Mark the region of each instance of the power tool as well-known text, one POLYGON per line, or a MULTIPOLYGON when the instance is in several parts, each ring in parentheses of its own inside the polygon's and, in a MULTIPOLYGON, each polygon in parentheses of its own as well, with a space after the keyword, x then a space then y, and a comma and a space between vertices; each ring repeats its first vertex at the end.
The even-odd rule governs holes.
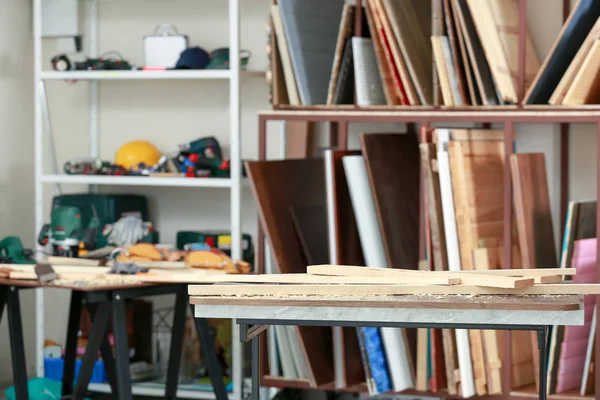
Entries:
POLYGON ((23 264, 35 264, 33 257, 33 252, 30 248, 25 250, 19 237, 13 236, 8 236, 0 241, 0 263, 23 264))

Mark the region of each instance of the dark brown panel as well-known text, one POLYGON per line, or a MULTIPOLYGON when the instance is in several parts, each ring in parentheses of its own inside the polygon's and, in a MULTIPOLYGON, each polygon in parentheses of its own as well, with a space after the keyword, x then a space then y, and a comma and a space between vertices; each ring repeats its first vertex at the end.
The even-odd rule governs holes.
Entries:
POLYGON ((311 265, 327 264, 329 262, 327 228, 327 215, 326 206, 292 206, 290 209, 294 226, 302 247, 307 263, 311 265))
MULTIPOLYGON (((290 207, 316 206, 325 207, 325 189, 323 159, 302 159, 295 160, 247 162, 246 167, 258 205, 261 221, 272 249, 276 263, 281 273, 306 272, 306 260, 295 230, 290 207)), ((326 327, 299 327, 301 347, 304 349, 308 364, 317 385, 331 383, 334 378, 331 329, 326 327)))
POLYGON ((413 134, 362 134, 361 139, 364 156, 382 235, 387 261, 390 267, 416 270, 418 266, 419 209, 420 169, 420 157, 417 137, 413 134))

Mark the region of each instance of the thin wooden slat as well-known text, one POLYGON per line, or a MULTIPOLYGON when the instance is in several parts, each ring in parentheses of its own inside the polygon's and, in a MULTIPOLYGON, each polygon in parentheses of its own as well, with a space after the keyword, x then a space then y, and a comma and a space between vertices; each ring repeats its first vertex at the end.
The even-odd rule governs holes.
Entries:
POLYGON ((448 285, 461 283, 461 278, 457 277, 448 277, 437 275, 433 275, 423 274, 422 276, 406 275, 398 275, 390 277, 337 276, 333 276, 306 274, 275 274, 253 275, 237 275, 230 275, 202 276, 194 277, 195 282, 200 283, 222 283, 226 282, 239 283, 268 283, 291 284, 372 284, 376 285, 381 284, 421 284, 448 285))
POLYGON ((242 284, 238 285, 229 284, 225 285, 190 285, 189 294, 193 296, 265 296, 308 295, 363 296, 418 294, 441 295, 467 294, 472 295, 499 294, 538 295, 562 295, 566 294, 591 295, 600 294, 600 284, 545 284, 517 289, 497 288, 468 285, 357 285, 276 285, 266 284, 262 285, 242 284))
POLYGON ((501 269, 497 270, 481 271, 476 270, 451 272, 447 271, 412 271, 394 268, 392 269, 386 269, 345 265, 316 265, 307 267, 307 273, 317 275, 344 276, 396 276, 402 274, 418 276, 425 274, 431 275, 440 274, 444 276, 461 276, 465 274, 472 275, 505 276, 509 277, 511 276, 515 277, 519 276, 532 278, 538 276, 553 276, 557 275, 564 276, 572 276, 577 274, 575 268, 565 268, 561 269, 551 268, 525 269, 505 270, 501 269))
POLYGON ((453 93, 449 68, 447 64, 447 60, 444 54, 444 41, 447 45, 447 37, 443 36, 432 36, 431 41, 437 73, 441 89, 443 102, 445 106, 453 106, 455 105, 453 93))
POLYGON ((580 69, 575 77, 571 86, 565 96, 563 103, 565 105, 572 105, 595 104, 600 103, 600 40, 596 40, 582 64, 580 69))

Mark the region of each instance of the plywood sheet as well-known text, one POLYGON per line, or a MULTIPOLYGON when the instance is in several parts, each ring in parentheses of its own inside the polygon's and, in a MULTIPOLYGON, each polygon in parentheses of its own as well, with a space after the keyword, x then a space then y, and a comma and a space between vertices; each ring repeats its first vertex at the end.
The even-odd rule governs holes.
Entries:
POLYGON ((420 158, 417 137, 411 133, 404 134, 361 134, 361 141, 370 183, 374 198, 387 260, 389 266, 406 269, 418 269, 418 253, 420 170, 420 158))
POLYGON ((457 30, 458 26, 456 26, 452 8, 450 5, 450 0, 444 0, 443 3, 444 16, 446 25, 446 33, 448 37, 451 51, 453 64, 456 75, 457 85, 461 99, 461 104, 467 105, 471 104, 468 91, 465 72, 463 64, 463 60, 459 43, 459 38, 457 34, 457 30))

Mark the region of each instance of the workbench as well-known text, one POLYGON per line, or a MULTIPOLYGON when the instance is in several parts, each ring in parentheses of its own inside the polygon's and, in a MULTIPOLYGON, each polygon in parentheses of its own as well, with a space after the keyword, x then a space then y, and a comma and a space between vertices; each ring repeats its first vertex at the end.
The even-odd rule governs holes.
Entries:
POLYGON ((258 336, 270 325, 369 327, 460 329, 506 330, 537 331, 540 365, 540 399, 546 399, 547 383, 545 369, 548 353, 550 327, 554 325, 584 325, 583 296, 574 295, 424 295, 391 295, 346 297, 342 296, 192 296, 189 301, 194 307, 194 316, 199 319, 219 317, 234 319, 241 329, 240 341, 251 342, 252 354, 252 400, 259 400, 259 345, 258 336))
MULTIPOLYGON (((129 400, 133 399, 130 369, 125 301, 132 299, 160 295, 172 294, 176 295, 165 392, 165 399, 175 399, 177 390, 186 315, 189 305, 186 285, 182 283, 172 284, 147 284, 120 282, 116 279, 108 280, 82 285, 75 282, 69 283, 44 284, 33 280, 20 280, 0 279, 0 320, 6 304, 8 317, 13 376, 17 400, 28 400, 27 372, 23 338, 19 291, 28 289, 44 287, 65 289, 71 291, 71 296, 64 359, 64 372, 62 382, 62 398, 81 399, 86 397, 93 368, 99 352, 102 356, 113 395, 120 400, 129 400), (91 313, 92 326, 77 380, 73 386, 74 379, 77 343, 77 334, 79 330, 81 310, 85 305, 91 313), (114 356, 109 343, 107 328, 111 316, 114 340, 114 356)), ((206 319, 195 318, 195 323, 209 371, 211 381, 217 400, 227 399, 221 368, 214 350, 213 341, 206 319)))

